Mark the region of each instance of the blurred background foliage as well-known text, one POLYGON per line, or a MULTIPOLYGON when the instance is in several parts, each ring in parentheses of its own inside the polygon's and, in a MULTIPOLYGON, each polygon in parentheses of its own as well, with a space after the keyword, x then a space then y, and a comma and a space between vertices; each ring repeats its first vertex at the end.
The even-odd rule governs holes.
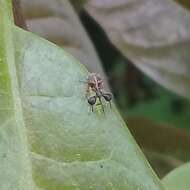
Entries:
MULTIPOLYGON (((190 56, 189 52, 190 44, 190 4, 188 0, 142 0, 136 1, 120 0, 116 1, 110 0, 87 0, 75 1, 59 0, 55 1, 47 0, 21 0, 21 5, 26 22, 27 29, 57 44, 65 49, 79 59, 81 63, 85 64, 90 72, 98 72, 104 77, 106 88, 112 89, 116 103, 127 123, 129 128, 146 155, 154 169, 160 177, 165 176, 168 172, 186 162, 190 159, 190 103, 189 99, 190 95, 190 56)), ((18 19, 17 24, 24 22, 18 19)))

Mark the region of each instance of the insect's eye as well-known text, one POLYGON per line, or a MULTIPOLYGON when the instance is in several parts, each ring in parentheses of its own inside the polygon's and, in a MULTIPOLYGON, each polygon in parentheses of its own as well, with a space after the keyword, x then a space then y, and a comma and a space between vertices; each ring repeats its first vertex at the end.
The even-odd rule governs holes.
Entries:
POLYGON ((93 96, 88 98, 88 102, 90 105, 94 105, 96 102, 96 96, 93 96))
POLYGON ((90 83, 89 81, 89 85, 91 88, 95 87, 95 83, 96 82, 92 81, 90 83))
POLYGON ((112 99, 112 94, 110 93, 105 93, 102 95, 106 101, 111 101, 112 99))

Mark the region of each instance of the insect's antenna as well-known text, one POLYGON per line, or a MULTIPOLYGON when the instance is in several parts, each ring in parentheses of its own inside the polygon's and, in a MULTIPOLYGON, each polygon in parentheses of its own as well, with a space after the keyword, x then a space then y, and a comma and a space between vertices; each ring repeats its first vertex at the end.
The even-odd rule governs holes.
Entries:
POLYGON ((81 76, 76 80, 79 82, 84 83, 88 83, 87 76, 81 76))
POLYGON ((79 82, 85 83, 89 83, 88 82, 83 80, 79 80, 79 82))

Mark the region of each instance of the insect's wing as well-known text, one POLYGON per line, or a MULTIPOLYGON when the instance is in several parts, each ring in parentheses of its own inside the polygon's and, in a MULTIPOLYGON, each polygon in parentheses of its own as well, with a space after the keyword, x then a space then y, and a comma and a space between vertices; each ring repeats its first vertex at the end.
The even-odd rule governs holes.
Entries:
POLYGON ((96 102, 97 98, 96 96, 92 96, 88 98, 88 103, 93 106, 96 102))
POLYGON ((113 96, 111 93, 103 93, 102 95, 106 101, 110 102, 112 100, 113 96))

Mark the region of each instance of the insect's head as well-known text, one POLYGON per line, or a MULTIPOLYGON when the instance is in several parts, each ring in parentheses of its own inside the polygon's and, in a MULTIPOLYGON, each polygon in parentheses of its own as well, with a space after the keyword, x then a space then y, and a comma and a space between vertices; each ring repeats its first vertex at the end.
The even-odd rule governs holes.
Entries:
POLYGON ((88 75, 87 82, 88 80, 88 85, 94 90, 98 91, 101 87, 103 83, 103 81, 99 74, 95 73, 91 73, 88 75))

